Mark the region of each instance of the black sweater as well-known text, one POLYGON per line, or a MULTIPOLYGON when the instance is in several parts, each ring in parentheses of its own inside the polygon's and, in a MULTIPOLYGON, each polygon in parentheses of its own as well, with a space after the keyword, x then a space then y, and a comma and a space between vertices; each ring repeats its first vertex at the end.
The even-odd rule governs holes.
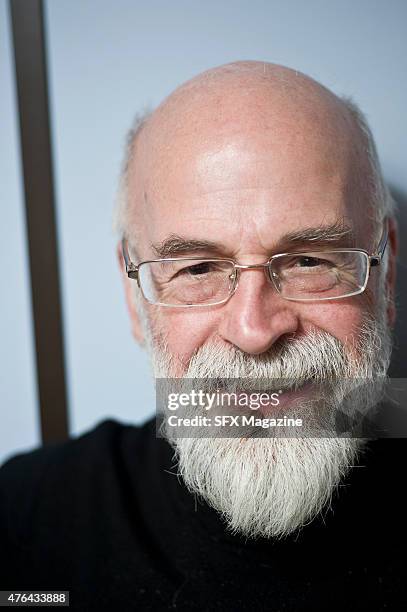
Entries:
POLYGON ((331 509, 294 536, 281 541, 248 541, 228 533, 217 513, 191 495, 173 472, 171 448, 165 440, 156 438, 153 419, 141 427, 123 425, 109 419, 79 438, 16 456, 4 464, 0 471, 0 589, 70 590, 70 609, 81 610, 221 610, 314 611, 407 610, 406 565, 405 456, 405 440, 379 440, 370 442, 368 451, 335 496, 331 509))

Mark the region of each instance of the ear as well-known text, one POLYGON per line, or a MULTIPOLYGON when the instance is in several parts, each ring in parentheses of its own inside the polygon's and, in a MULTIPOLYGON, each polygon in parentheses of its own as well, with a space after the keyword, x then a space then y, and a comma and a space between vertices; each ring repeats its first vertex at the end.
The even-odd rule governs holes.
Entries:
POLYGON ((396 261, 398 250, 398 236, 397 223, 394 218, 388 218, 388 238, 387 249, 389 249, 388 258, 388 264, 386 278, 386 291, 388 303, 387 310, 387 316, 389 325, 393 328, 396 318, 396 310, 394 301, 396 285, 396 261))
POLYGON ((132 334, 135 339, 140 345, 144 345, 145 339, 140 320, 134 301, 134 293, 136 280, 128 278, 125 268, 125 264, 123 258, 121 242, 119 242, 116 250, 118 262, 121 273, 125 294, 126 303, 130 317, 132 334))

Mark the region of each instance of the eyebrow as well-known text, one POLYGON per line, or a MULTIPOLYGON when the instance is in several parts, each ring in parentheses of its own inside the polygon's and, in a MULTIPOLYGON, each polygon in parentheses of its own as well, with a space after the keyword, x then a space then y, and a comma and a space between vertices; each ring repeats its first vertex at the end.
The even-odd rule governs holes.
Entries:
MULTIPOLYGON (((355 245, 355 238, 352 228, 342 221, 338 221, 332 224, 299 229, 286 233, 279 239, 277 247, 281 252, 302 247, 322 247, 329 246, 333 248, 344 246, 351 248, 355 245)), ((189 239, 177 234, 172 234, 162 241, 151 245, 152 249, 158 258, 164 258, 189 255, 204 251, 214 256, 221 257, 228 257, 225 251, 225 246, 210 240, 189 239)), ((277 252, 274 248, 273 251, 277 252)))
POLYGON ((223 247, 215 242, 208 240, 187 239, 179 235, 172 234, 162 242, 153 244, 151 245, 152 249, 159 258, 163 258, 181 255, 191 254, 201 251, 207 251, 218 256, 225 256, 224 249, 223 247))
POLYGON ((355 236, 351 227, 341 220, 328 225, 322 225, 315 227, 305 228, 290 232, 284 235, 279 242, 282 246, 286 245, 290 247, 310 243, 313 245, 324 246, 328 245, 332 246, 346 246, 350 248, 355 245, 355 236))

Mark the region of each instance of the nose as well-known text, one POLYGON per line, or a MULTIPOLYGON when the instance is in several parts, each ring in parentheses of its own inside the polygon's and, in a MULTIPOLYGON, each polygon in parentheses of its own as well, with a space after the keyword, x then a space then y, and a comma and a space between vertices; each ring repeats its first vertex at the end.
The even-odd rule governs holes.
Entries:
POLYGON ((299 326, 298 307, 295 303, 283 299, 266 277, 264 270, 252 267, 241 271, 238 286, 235 293, 224 306, 218 330, 219 335, 225 340, 245 352, 253 355, 265 352, 283 335, 296 333, 299 326))

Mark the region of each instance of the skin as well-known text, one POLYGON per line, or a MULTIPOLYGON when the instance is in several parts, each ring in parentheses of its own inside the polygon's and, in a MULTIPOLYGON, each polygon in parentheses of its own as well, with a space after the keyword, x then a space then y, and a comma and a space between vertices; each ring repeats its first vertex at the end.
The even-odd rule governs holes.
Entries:
MULTIPOLYGON (((129 174, 130 210, 130 236, 134 236, 140 260, 157 258, 150 245, 160 243, 173 233, 189 239, 209 239, 218 244, 223 254, 243 264, 263 263, 273 254, 284 251, 286 246, 281 239, 285 233, 342 221, 352 227, 356 243, 342 245, 362 247, 372 254, 383 230, 374 224, 369 195, 364 188, 368 171, 363 140, 344 104, 328 90, 304 75, 280 66, 258 62, 240 62, 208 71, 180 87, 156 109, 137 138, 129 174)), ((365 313, 375 311, 379 288, 379 268, 373 268, 366 293, 358 296, 329 302, 300 303, 283 299, 267 280, 262 269, 242 271, 237 291, 227 303, 209 308, 188 309, 163 308, 144 303, 154 334, 166 342, 182 374, 194 352, 205 343, 218 340, 254 355, 261 355, 285 336, 299 336, 313 330, 324 330, 339 339, 351 352, 365 313)), ((118 254, 134 338, 143 343, 143 333, 133 300, 134 282, 125 275, 119 246, 118 254)), ((392 221, 389 226, 389 263, 385 289, 388 299, 393 295, 395 281, 396 229, 392 221)), ((391 299, 386 313, 389 325, 393 325, 395 314, 391 299)), ((214 256, 212 252, 200 251, 190 255, 214 256)))

